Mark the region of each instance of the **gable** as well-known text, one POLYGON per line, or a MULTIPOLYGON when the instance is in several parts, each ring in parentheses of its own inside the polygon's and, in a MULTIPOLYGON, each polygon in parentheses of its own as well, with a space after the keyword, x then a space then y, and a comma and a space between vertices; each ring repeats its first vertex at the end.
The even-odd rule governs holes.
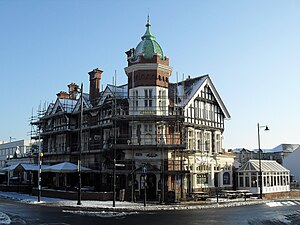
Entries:
POLYGON ((50 115, 54 107, 54 105, 55 104, 51 103, 47 106, 49 107, 47 109, 45 115, 50 115))
MULTIPOLYGON (((190 85, 189 84, 189 88, 185 88, 184 87, 185 91, 184 97, 187 99, 183 99, 183 105, 187 107, 187 108, 194 103, 195 99, 202 100, 209 103, 209 102, 213 103, 218 106, 221 111, 226 119, 230 119, 230 115, 221 98, 211 80, 208 75, 204 75, 206 76, 200 77, 202 79, 195 80, 195 82, 190 85)), ((181 93, 183 92, 181 89, 181 93)))
POLYGON ((61 104, 58 98, 56 101, 57 102, 55 102, 51 112, 50 115, 52 115, 60 112, 63 111, 62 105, 61 104))
POLYGON ((103 92, 103 93, 101 97, 98 102, 98 106, 99 105, 105 104, 103 103, 105 102, 107 98, 111 98, 113 95, 113 94, 110 88, 107 86, 103 92))
MULTIPOLYGON (((80 111, 81 103, 80 98, 78 99, 73 111, 74 112, 80 111)), ((90 105, 85 98, 81 98, 83 99, 83 108, 90 108, 90 105)))

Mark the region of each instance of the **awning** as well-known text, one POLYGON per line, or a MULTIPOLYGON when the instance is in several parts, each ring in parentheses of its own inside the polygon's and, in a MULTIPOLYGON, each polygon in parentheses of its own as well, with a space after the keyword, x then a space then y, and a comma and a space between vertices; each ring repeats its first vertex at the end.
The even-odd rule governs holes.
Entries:
MULTIPOLYGON (((47 172, 62 173, 74 173, 78 172, 78 165, 68 162, 64 162, 54 165, 50 166, 47 168, 43 170, 43 172, 47 172)), ((94 171, 90 169, 85 167, 81 166, 81 172, 91 172, 94 171)))

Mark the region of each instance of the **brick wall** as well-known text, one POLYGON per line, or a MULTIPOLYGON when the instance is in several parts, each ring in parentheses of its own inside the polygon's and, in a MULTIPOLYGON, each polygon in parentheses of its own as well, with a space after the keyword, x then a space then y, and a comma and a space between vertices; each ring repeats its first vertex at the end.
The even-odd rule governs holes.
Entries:
POLYGON ((288 192, 284 192, 270 193, 264 194, 264 198, 267 199, 272 199, 289 198, 299 198, 300 196, 300 190, 295 190, 288 192))

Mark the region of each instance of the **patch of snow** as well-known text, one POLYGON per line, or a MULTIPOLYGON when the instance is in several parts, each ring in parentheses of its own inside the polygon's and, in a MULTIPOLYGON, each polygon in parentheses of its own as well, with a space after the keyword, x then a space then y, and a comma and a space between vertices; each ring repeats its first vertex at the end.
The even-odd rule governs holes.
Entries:
POLYGON ((11 219, 10 218, 7 214, 0 212, 0 224, 11 224, 11 219))
POLYGON ((270 207, 275 207, 282 206, 284 205, 280 202, 267 202, 266 205, 270 207))
POLYGON ((77 211, 67 210, 63 210, 63 212, 75 214, 84 215, 93 216, 109 218, 110 217, 123 217, 129 215, 137 214, 137 212, 122 212, 104 211, 100 212, 96 211, 77 211))

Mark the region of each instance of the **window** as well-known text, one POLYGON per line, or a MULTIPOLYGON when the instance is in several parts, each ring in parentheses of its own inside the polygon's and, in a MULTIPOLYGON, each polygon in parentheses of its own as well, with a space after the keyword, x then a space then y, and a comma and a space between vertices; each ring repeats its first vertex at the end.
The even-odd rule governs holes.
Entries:
POLYGON ((132 103, 135 104, 135 107, 138 108, 138 90, 134 91, 136 92, 132 92, 134 93, 134 97, 133 95, 135 101, 132 103))
POLYGON ((252 173, 251 176, 251 187, 257 187, 257 184, 256 173, 252 173))
POLYGON ((144 89, 144 98, 145 96, 144 105, 146 107, 152 107, 152 89, 144 89))
POLYGON ((244 182, 243 178, 245 177, 241 176, 239 179, 239 185, 240 187, 244 187, 244 183, 243 180, 244 182))
POLYGON ((207 132, 205 134, 205 151, 209 152, 210 150, 210 141, 211 137, 210 139, 210 134, 211 133, 207 132))
POLYGON ((208 178, 207 174, 197 174, 197 183, 198 185, 203 184, 207 184, 208 182, 208 178))
POLYGON ((150 132, 152 132, 152 124, 146 124, 145 123, 144 128, 145 133, 150 132))
POLYGON ((217 152, 221 152, 221 139, 220 134, 216 134, 216 150, 217 152))
POLYGON ((272 173, 270 177, 271 185, 272 186, 274 186, 273 179, 274 178, 272 173))
POLYGON ((194 116, 197 120, 199 117, 199 101, 197 101, 193 104, 195 105, 194 110, 194 116))
POLYGON ((249 177, 247 175, 245 178, 245 187, 250 187, 249 181, 249 177))
POLYGON ((223 185, 230 185, 230 176, 229 172, 225 172, 223 175, 223 185))
POLYGON ((152 98, 152 89, 149 89, 149 98, 152 98))

